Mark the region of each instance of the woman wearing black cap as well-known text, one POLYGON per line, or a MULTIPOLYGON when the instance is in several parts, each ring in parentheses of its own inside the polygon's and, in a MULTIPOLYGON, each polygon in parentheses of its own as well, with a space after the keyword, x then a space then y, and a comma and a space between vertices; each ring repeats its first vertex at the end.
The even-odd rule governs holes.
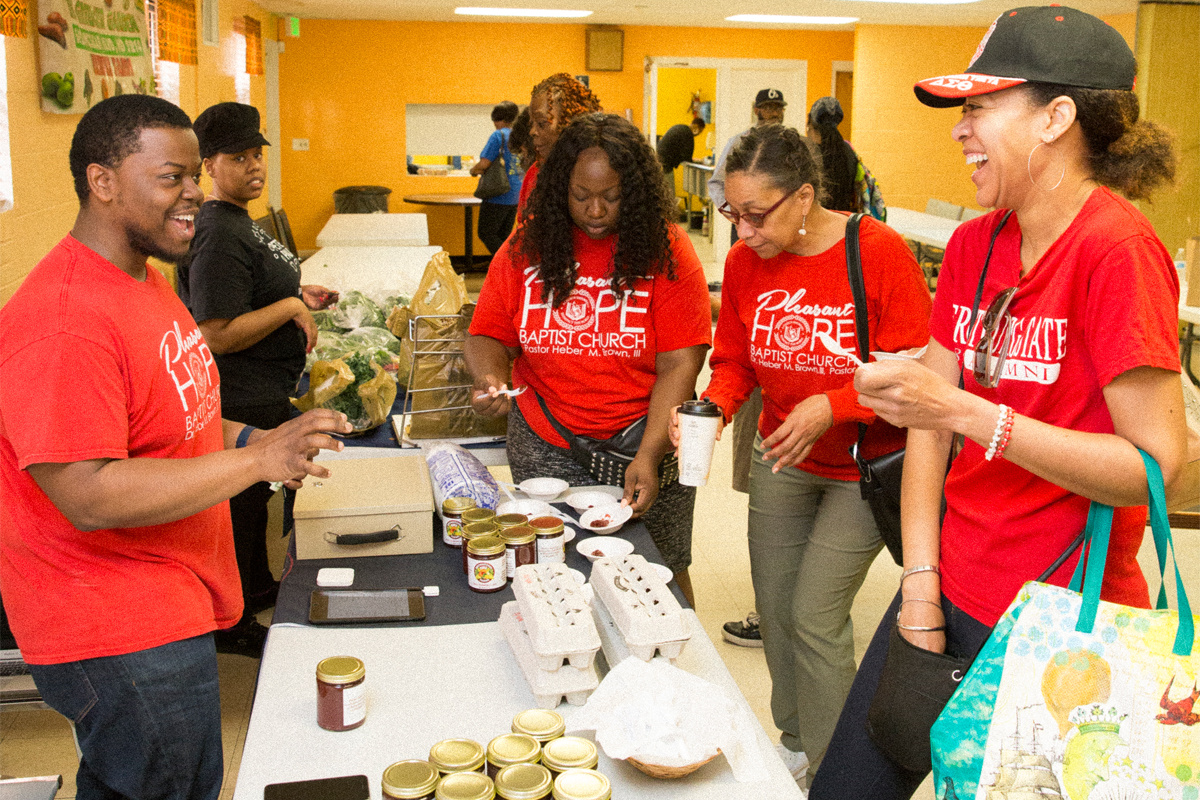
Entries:
MULTIPOLYGON (((991 27, 966 73, 918 82, 917 97, 931 107, 963 106, 952 132, 973 172, 977 203, 997 210, 959 226, 946 250, 931 322, 931 345, 921 362, 870 363, 856 372, 861 401, 894 425, 909 427, 903 497, 904 570, 900 589, 867 651, 813 790, 812 798, 908 798, 925 776, 901 768, 867 737, 865 719, 880 679, 893 625, 905 640, 926 650, 973 658, 1023 583, 1050 569, 1082 529, 1092 499, 1116 507, 1104 583, 1104 599, 1149 608, 1147 586, 1135 559, 1146 522, 1147 478, 1137 447, 1156 458, 1168 486, 1180 476, 1186 449, 1175 310, 1180 286, 1171 260, 1147 219, 1112 189, 1138 200, 1174 178, 1174 154, 1166 133, 1138 117, 1134 57, 1120 35, 1095 17, 1064 7, 1029 7, 1005 12, 991 27), (953 434, 965 435, 965 445, 946 473, 953 434)), ((1047 582, 1065 586, 1079 557, 1072 554, 1047 582)), ((1057 725, 1042 726, 1044 739, 1057 736, 1057 725)))
MULTIPOLYGON (((220 371, 222 416, 254 427, 273 428, 290 418, 293 409, 288 399, 302 374, 306 354, 317 342, 317 329, 309 309, 320 309, 337 298, 321 286, 300 286, 300 260, 251 221, 247 204, 261 195, 266 181, 262 147, 269 144, 259 131, 259 111, 250 105, 222 102, 199 114, 194 123, 204 167, 214 186, 197 215, 190 255, 178 268, 177 279, 180 297, 196 319, 220 371)), ((245 603, 243 620, 232 629, 216 632, 218 650, 258 655, 266 634, 252 615, 273 605, 278 586, 268 567, 265 540, 270 486, 260 482, 230 500, 236 552, 245 603)))

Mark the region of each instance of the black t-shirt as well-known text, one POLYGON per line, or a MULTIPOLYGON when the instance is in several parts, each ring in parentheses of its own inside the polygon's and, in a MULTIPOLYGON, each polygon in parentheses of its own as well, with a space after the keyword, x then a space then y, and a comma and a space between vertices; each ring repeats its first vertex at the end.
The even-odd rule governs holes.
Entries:
MULTIPOLYGON (((252 221, 247 211, 233 204, 218 200, 205 201, 195 219, 195 234, 189 256, 178 266, 177 281, 180 297, 198 323, 213 319, 231 319, 300 294, 300 261, 252 221)), ((222 404, 229 407, 277 403, 293 393, 305 365, 306 338, 302 330, 289 320, 251 347, 238 352, 215 356, 220 375, 222 404)))
POLYGON ((694 152, 694 137, 689 125, 677 124, 668 129, 658 141, 656 147, 657 153, 665 171, 673 171, 682 162, 691 160, 694 152))

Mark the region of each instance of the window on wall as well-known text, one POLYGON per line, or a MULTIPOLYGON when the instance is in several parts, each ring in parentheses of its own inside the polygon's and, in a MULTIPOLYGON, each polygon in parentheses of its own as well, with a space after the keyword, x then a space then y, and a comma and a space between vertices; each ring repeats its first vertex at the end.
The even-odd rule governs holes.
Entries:
POLYGON ((246 16, 235 18, 234 23, 232 63, 235 85, 237 102, 251 104, 250 76, 263 74, 263 48, 260 22, 252 17, 246 16))
POLYGON ((180 106, 179 64, 183 63, 196 65, 195 6, 192 0, 146 0, 148 35, 157 95, 180 106))

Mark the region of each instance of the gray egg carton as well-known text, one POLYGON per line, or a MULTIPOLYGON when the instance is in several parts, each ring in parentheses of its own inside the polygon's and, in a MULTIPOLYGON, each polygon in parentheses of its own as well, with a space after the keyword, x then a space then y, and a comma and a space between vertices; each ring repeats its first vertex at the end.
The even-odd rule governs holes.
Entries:
POLYGON ((677 654, 683 643, 691 636, 681 607, 664 582, 642 556, 633 554, 620 558, 601 558, 594 562, 589 582, 594 591, 596 600, 601 601, 631 653, 644 660, 649 660, 656 649, 673 658, 667 651, 672 650, 677 654))
POLYGON ((553 671, 559 669, 566 660, 572 667, 583 669, 591 666, 595 654, 601 645, 590 611, 585 587, 574 580, 565 564, 535 564, 518 567, 512 586, 535 655, 542 670, 553 671))
POLYGON ((583 705, 599 683, 599 677, 594 663, 583 670, 567 665, 552 672, 540 668, 516 602, 508 602, 502 607, 499 623, 503 633, 519 664, 539 708, 554 710, 564 699, 571 705, 583 705))
POLYGON ((625 641, 603 602, 597 598, 593 600, 591 607, 594 620, 601 639, 601 645, 605 659, 610 666, 614 666, 632 655, 644 661, 661 658, 671 664, 681 653, 686 641, 680 641, 630 647, 625 641))

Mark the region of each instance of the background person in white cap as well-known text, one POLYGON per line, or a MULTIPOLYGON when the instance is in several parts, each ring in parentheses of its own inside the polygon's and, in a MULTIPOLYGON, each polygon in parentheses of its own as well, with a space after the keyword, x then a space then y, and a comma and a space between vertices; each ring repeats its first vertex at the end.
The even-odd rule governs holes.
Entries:
MULTIPOLYGON (((878 362, 861 367, 855 376, 861 402, 894 425, 908 427, 904 491, 904 568, 901 586, 861 664, 811 795, 814 800, 909 798, 924 778, 891 762, 867 734, 867 713, 880 680, 892 627, 918 648, 972 658, 1023 584, 1051 567, 1085 525, 1090 500, 1116 506, 1102 596, 1122 604, 1150 608, 1147 587, 1136 560, 1146 521, 1147 477, 1137 447, 1156 458, 1168 487, 1181 474, 1186 445, 1176 317, 1179 283, 1169 255, 1146 218, 1123 197, 1139 200, 1173 179, 1175 159, 1168 134, 1138 117, 1134 57, 1121 35, 1097 18, 1066 7, 1023 7, 1003 13, 990 28, 965 74, 921 80, 914 89, 921 102, 934 107, 963 106, 952 132, 973 172, 977 203, 997 210, 959 226, 946 250, 930 325, 930 348, 920 362, 878 362), (947 476, 945 466, 955 433, 967 439, 947 476), (968 321, 979 286, 983 286, 976 324, 968 321), (961 369, 966 389, 957 389, 961 369)), ((1076 552, 1048 580, 1065 586, 1079 557, 1076 552)))

